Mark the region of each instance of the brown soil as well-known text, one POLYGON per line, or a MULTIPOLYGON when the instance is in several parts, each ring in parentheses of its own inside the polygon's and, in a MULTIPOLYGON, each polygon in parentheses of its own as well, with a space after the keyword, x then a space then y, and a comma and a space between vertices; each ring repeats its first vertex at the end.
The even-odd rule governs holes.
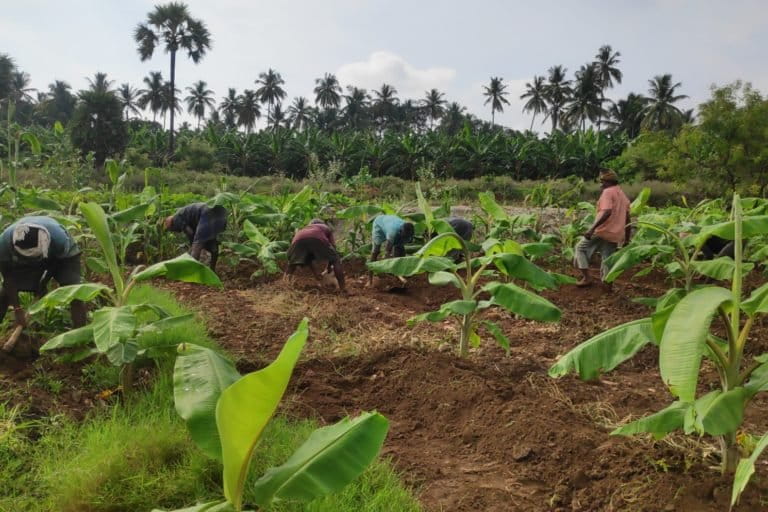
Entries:
MULTIPOLYGON (((452 353, 458 332, 455 323, 421 324, 409 329, 404 322, 414 314, 436 309, 443 301, 457 298, 455 289, 431 287, 423 276, 411 279, 403 289, 395 280, 385 282, 381 289, 366 289, 362 263, 347 264, 351 297, 318 288, 310 276, 300 274, 291 286, 276 278, 247 279, 254 269, 241 268, 225 271, 225 289, 213 290, 178 283, 165 285, 206 315, 211 335, 238 359, 242 372, 257 369, 273 358, 302 317, 309 317, 312 336, 284 404, 286 414, 317 417, 328 422, 359 411, 377 409, 389 418, 391 426, 385 450, 415 489, 427 510, 490 511, 597 511, 642 510, 727 511, 731 482, 710 467, 717 463, 710 440, 676 436, 655 443, 647 439, 609 437, 608 432, 625 421, 657 410, 672 401, 658 376, 656 349, 649 347, 598 383, 586 383, 572 377, 554 381, 545 372, 559 355, 606 328, 649 314, 646 308, 629 300, 637 296, 659 296, 666 287, 658 274, 615 285, 612 294, 598 286, 584 290, 569 286, 544 294, 564 311, 560 324, 545 324, 519 319, 497 312, 488 313, 502 324, 513 345, 508 357, 489 340, 463 360, 452 353)), ((768 492, 759 471, 735 511, 762 510, 768 492)), ((768 431, 768 400, 754 401, 747 421, 752 432, 768 431)), ((756 340, 768 338, 761 327, 755 333, 756 340)))

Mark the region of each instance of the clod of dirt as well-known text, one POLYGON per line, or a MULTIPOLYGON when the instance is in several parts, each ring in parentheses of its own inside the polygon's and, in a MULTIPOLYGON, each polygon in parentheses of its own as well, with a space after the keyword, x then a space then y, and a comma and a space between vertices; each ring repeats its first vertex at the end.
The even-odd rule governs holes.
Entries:
POLYGON ((521 445, 517 445, 514 449, 512 453, 512 457, 517 463, 526 459, 532 454, 532 450, 529 446, 521 445))

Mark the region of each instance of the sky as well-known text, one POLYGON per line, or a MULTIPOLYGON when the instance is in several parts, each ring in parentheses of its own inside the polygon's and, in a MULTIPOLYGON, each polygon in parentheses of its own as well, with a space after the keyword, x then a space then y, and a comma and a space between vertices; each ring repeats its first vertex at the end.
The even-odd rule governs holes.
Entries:
MULTIPOLYGON (((545 75, 551 65, 563 64, 571 77, 580 66, 592 60, 600 46, 608 44, 621 53, 620 66, 625 78, 607 96, 616 99, 630 92, 647 93, 649 78, 668 72, 683 85, 678 91, 690 97, 680 106, 691 109, 709 97, 710 87, 742 79, 768 94, 768 0, 525 0, 408 0, 276 0, 186 0, 192 15, 206 22, 212 36, 212 49, 197 66, 184 56, 177 61, 177 87, 183 90, 197 80, 205 80, 220 100, 229 87, 254 89, 257 75, 271 67, 282 74, 289 99, 300 95, 314 100, 314 80, 328 72, 335 73, 343 86, 352 85, 373 89, 385 82, 397 88, 400 98, 423 98, 427 90, 435 87, 479 117, 490 120, 490 109, 481 93, 491 76, 502 77, 508 87, 510 103, 495 121, 515 129, 529 128, 532 118, 522 111, 521 95, 534 75, 545 75)), ((43 91, 54 79, 65 80, 76 90, 87 87, 86 78, 101 70, 117 84, 128 82, 137 87, 149 71, 160 71, 169 78, 169 57, 159 49, 151 60, 140 62, 132 36, 135 25, 144 20, 156 2, 140 0, 30 0, 6 4, 0 17, 0 53, 8 53, 32 79, 32 86, 43 91)), ((547 130, 539 115, 534 129, 547 130)))

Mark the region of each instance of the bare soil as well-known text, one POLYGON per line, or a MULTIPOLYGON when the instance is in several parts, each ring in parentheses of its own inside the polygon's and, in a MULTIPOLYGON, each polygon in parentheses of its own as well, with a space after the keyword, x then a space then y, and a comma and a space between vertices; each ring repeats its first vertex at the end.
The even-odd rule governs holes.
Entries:
MULTIPOLYGON (((377 409, 388 417, 392 427, 384 449, 415 490, 427 510, 483 511, 728 511, 731 481, 718 475, 715 445, 709 440, 674 435, 657 443, 645 438, 620 438, 607 435, 617 425, 659 409, 672 401, 657 372, 657 350, 651 346, 598 382, 583 382, 573 377, 553 381, 545 373, 557 357, 582 341, 614 325, 648 315, 648 309, 630 300, 638 296, 659 296, 667 287, 659 274, 617 283, 610 293, 600 286, 584 289, 568 286, 543 294, 563 310, 562 322, 550 325, 516 318, 501 312, 490 312, 513 342, 509 356, 487 339, 464 360, 454 354, 458 328, 452 321, 406 327, 406 320, 416 314, 436 309, 445 301, 457 298, 455 289, 431 287, 423 276, 410 279, 404 287, 392 278, 377 289, 364 288, 365 276, 362 262, 346 265, 351 296, 318 287, 310 275, 300 273, 292 285, 277 277, 249 280, 253 268, 241 267, 224 271, 225 285, 223 291, 176 283, 165 284, 186 303, 206 316, 211 335, 238 360, 241 371, 257 370, 273 358, 302 317, 309 317, 312 335, 284 403, 284 413, 331 422, 348 414, 377 409)), ((763 464, 735 511, 765 510, 768 494, 763 464)), ((747 423, 751 433, 768 431, 768 402, 761 398, 752 404, 747 423)), ((768 331, 759 325, 751 343, 765 349, 768 331)), ((715 382, 711 367, 704 371, 715 382)))

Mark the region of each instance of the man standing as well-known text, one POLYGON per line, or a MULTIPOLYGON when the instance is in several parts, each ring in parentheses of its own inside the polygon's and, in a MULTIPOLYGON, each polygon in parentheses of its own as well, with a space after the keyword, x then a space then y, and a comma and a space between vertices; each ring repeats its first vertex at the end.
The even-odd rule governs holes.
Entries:
POLYGON ((313 219, 309 225, 297 231, 292 240, 291 245, 287 253, 288 264, 286 271, 286 277, 291 277, 297 266, 308 266, 317 280, 322 282, 322 276, 319 271, 318 267, 327 266, 326 272, 333 270, 339 289, 345 293, 345 280, 340 258, 336 250, 334 237, 331 229, 326 223, 319 219, 313 219))
POLYGON ((184 233, 188 238, 191 246, 189 252, 199 262, 203 248, 210 253, 210 268, 215 271, 219 250, 219 246, 217 238, 226 228, 227 220, 227 213, 226 209, 218 205, 211 208, 206 204, 201 202, 191 204, 178 210, 175 215, 167 217, 164 222, 165 230, 184 233))
POLYGON ((605 262, 609 256, 615 252, 618 245, 629 241, 630 235, 630 201, 618 184, 618 177, 614 171, 606 169, 600 173, 601 187, 602 191, 597 204, 595 221, 583 238, 577 245, 575 251, 575 263, 582 275, 581 280, 576 285, 581 287, 588 286, 592 283, 589 273, 589 265, 592 255, 597 251, 601 256, 601 279, 604 280, 609 270, 605 262))
MULTIPOLYGON (((19 291, 32 292, 41 297, 45 293, 48 282, 53 278, 60 286, 79 284, 81 279, 80 250, 72 237, 60 224, 50 217, 40 216, 31 216, 23 218, 6 228, 0 236, 0 272, 3 277, 3 286, 0 290, 0 322, 5 315, 9 306, 13 307, 17 325, 26 326, 27 322, 26 315, 20 305, 19 298, 19 291)), ((78 328, 86 324, 86 307, 82 301, 74 300, 70 306, 73 325, 78 328)))

